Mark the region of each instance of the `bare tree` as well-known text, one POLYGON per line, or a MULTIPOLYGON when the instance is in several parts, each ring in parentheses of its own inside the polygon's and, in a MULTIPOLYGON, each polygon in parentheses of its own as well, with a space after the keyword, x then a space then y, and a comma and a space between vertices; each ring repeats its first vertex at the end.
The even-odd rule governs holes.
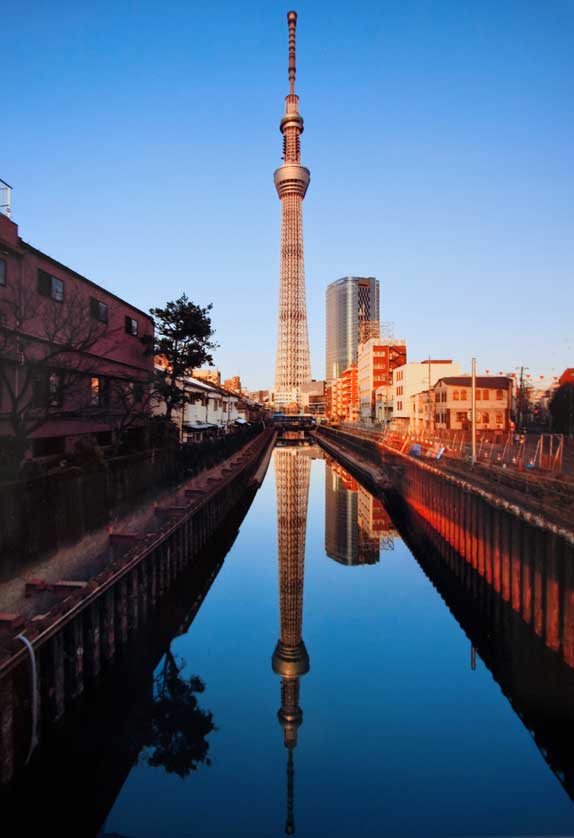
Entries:
POLYGON ((135 381, 117 378, 110 380, 109 411, 106 416, 107 423, 114 433, 116 447, 118 447, 125 441, 126 433, 133 428, 142 427, 149 421, 152 407, 158 399, 153 387, 153 378, 151 374, 144 380, 135 381))
POLYGON ((65 297, 57 292, 47 297, 38 293, 34 275, 30 271, 10 288, 0 303, 0 386, 6 408, 3 417, 7 422, 13 438, 15 459, 18 463, 25 452, 32 434, 48 422, 57 418, 77 414, 93 405, 93 395, 90 391, 91 375, 96 372, 99 359, 90 353, 95 344, 108 332, 107 323, 91 316, 90 297, 79 289, 65 297))

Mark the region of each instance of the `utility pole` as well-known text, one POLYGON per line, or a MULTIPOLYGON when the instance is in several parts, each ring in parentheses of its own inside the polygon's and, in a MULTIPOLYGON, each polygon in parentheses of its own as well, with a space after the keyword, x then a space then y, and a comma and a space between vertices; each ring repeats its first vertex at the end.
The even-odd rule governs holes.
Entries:
POLYGON ((472 357, 472 376, 471 399, 471 462, 473 466, 475 465, 477 460, 476 451, 476 358, 472 357))
POLYGON ((433 424, 431 416, 431 359, 429 354, 428 361, 428 397, 427 401, 428 413, 428 430, 430 434, 432 428, 433 432, 434 430, 433 424))
POLYGON ((520 369, 519 388, 517 400, 518 404, 518 426, 517 430, 521 431, 525 428, 527 415, 526 404, 526 395, 524 381, 524 371, 530 368, 528 367, 521 366, 520 369))

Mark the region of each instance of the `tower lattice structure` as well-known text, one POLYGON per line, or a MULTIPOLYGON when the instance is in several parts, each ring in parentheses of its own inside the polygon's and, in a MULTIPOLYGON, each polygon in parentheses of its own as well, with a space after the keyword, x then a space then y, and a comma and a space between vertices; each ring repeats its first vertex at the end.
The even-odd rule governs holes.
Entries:
POLYGON ((273 671, 281 676, 281 707, 277 714, 283 730, 284 744, 288 751, 287 776, 287 817, 285 830, 287 834, 294 834, 294 767, 293 752, 297 742, 297 731, 302 723, 303 715, 299 702, 300 677, 309 671, 309 657, 302 638, 303 596, 306 525, 311 463, 309 457, 297 453, 295 448, 278 448, 275 452, 275 462, 277 505, 280 619, 280 636, 272 660, 273 671))
POLYGON ((280 129, 283 135, 283 165, 274 172, 274 181, 282 206, 278 339, 275 381, 275 404, 281 406, 300 402, 300 385, 311 381, 310 358, 306 307, 303 244, 302 203, 310 181, 310 171, 300 164, 300 137, 303 132, 303 119, 299 112, 299 98, 295 93, 295 79, 296 71, 295 52, 296 12, 292 11, 287 14, 289 33, 289 57, 288 72, 290 91, 285 100, 285 113, 280 123, 280 129))

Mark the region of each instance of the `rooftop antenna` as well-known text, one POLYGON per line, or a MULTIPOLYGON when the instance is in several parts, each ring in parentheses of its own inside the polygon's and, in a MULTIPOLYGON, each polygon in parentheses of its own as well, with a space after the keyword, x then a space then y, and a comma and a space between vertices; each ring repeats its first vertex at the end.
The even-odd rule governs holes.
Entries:
POLYGON ((295 92, 296 62, 296 33, 297 13, 294 11, 289 11, 287 16, 289 33, 289 56, 288 75, 290 86, 290 93, 292 96, 295 92))

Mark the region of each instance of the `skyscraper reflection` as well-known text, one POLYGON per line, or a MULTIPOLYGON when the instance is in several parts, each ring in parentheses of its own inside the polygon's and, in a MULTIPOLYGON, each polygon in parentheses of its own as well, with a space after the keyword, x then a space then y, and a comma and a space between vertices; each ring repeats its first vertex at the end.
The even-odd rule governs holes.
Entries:
POLYGON ((396 531, 381 502, 364 489, 348 472, 332 459, 327 458, 326 463, 325 498, 325 551, 330 558, 344 565, 359 565, 374 564, 380 561, 380 550, 393 549, 396 531))
POLYGON ((309 657, 302 638, 303 594, 306 528, 311 462, 311 458, 299 455, 296 448, 277 448, 274 455, 276 480, 280 616, 280 637, 275 649, 272 660, 273 671, 281 676, 281 707, 277 714, 283 730, 284 744, 288 751, 287 780, 287 816, 285 830, 288 835, 295 832, 293 804, 294 784, 293 751, 297 743, 297 732, 302 722, 303 715, 299 702, 299 689, 300 677, 309 671, 309 657))

